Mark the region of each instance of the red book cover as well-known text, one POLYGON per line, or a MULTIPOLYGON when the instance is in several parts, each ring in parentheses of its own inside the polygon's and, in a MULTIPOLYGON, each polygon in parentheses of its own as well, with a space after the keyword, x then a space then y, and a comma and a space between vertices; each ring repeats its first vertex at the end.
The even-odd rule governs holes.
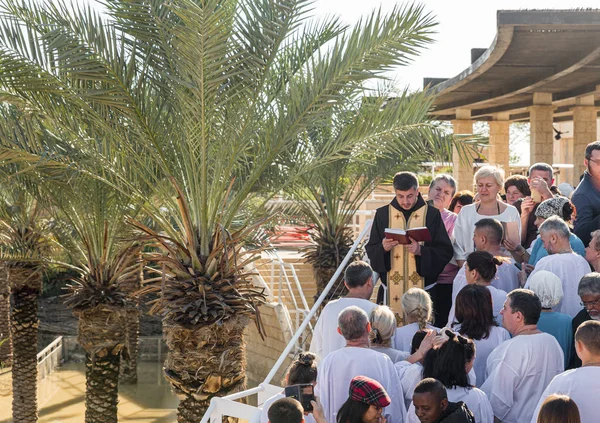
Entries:
POLYGON ((419 227, 406 230, 387 228, 385 230, 385 237, 389 239, 393 239, 404 245, 410 244, 410 240, 409 237, 414 239, 419 242, 426 242, 431 241, 431 236, 429 231, 427 227, 419 227))

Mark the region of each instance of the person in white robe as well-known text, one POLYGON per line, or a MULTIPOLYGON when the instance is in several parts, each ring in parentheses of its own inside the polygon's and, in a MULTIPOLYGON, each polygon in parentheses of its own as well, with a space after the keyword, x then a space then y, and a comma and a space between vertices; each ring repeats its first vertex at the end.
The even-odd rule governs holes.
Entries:
MULTIPOLYGON (((500 259, 494 256, 490 253, 486 251, 476 251, 469 254, 463 268, 465 268, 465 276, 467 280, 467 284, 475 284, 483 286, 489 290, 492 299, 493 313, 494 317, 500 326, 502 319, 500 312, 506 299, 507 293, 492 286, 491 281, 495 276, 499 265, 503 263, 500 259)), ((456 321, 456 301, 453 301, 449 316, 450 325, 456 321)))
POLYGON ((369 377, 378 381, 384 388, 393 401, 382 413, 389 416, 388 423, 402 423, 406 421, 406 409, 402 400, 404 396, 399 378, 389 357, 369 348, 369 333, 371 329, 367 314, 360 307, 352 306, 345 309, 340 313, 338 321, 338 329, 346 340, 346 346, 327 355, 321 363, 318 370, 317 384, 315 388, 315 395, 319 397, 327 422, 335 422, 338 411, 348 397, 348 389, 351 379, 360 375, 369 377))
POLYGON ((404 320, 407 324, 403 326, 396 328, 393 339, 393 347, 398 350, 410 352, 414 335, 419 331, 427 329, 438 331, 438 329, 430 324, 433 316, 433 309, 432 300, 428 292, 422 289, 413 287, 404 293, 401 299, 404 320))
MULTIPOLYGON (((285 385, 288 386, 300 384, 315 384, 317 377, 316 355, 310 352, 299 353, 298 358, 293 362, 285 378, 285 385)), ((285 394, 281 392, 267 399, 262 405, 260 420, 260 423, 269 423, 268 412, 269 407, 276 401, 282 398, 285 398, 285 394)), ((310 412, 305 418, 305 423, 316 423, 314 416, 310 412)))
POLYGON ((319 361, 321 360, 331 352, 342 348, 346 345, 346 341, 342 335, 337 331, 338 325, 338 317, 341 311, 350 306, 356 306, 364 310, 368 314, 378 305, 370 301, 373 291, 374 286, 373 281, 373 271, 368 263, 361 261, 355 261, 348 266, 345 272, 344 283, 348 290, 348 294, 344 297, 337 300, 331 301, 325 306, 318 319, 313 330, 313 335, 310 346, 310 351, 317 355, 319 361))
MULTIPOLYGON (((528 280, 537 272, 543 270, 551 272, 560 278, 562 282, 564 295, 562 300, 554 309, 554 311, 574 317, 581 311, 580 299, 578 293, 578 285, 582 277, 591 272, 591 268, 586 260, 578 254, 574 253, 571 248, 569 239, 570 235, 570 230, 564 221, 556 215, 547 219, 539 228, 540 234, 540 239, 543 243, 549 255, 539 260, 535 266, 533 272, 529 275, 528 280)), ((525 283, 525 288, 529 288, 529 283, 525 283)))
POLYGON ((542 404, 547 397, 553 394, 560 394, 569 396, 578 406, 582 423, 597 423, 600 419, 598 415, 598 402, 600 398, 600 321, 590 321, 582 323, 575 334, 575 345, 576 353, 582 361, 583 367, 567 371, 556 376, 542 394, 530 423, 536 423, 542 404))
POLYGON ((487 378, 481 388, 487 395, 496 418, 503 423, 523 423, 531 420, 537 403, 543 392, 553 378, 564 370, 564 353, 554 337, 538 330, 537 325, 541 312, 541 301, 531 290, 517 289, 509 293, 503 311, 503 325, 514 337, 499 345, 488 357, 486 370, 487 378))

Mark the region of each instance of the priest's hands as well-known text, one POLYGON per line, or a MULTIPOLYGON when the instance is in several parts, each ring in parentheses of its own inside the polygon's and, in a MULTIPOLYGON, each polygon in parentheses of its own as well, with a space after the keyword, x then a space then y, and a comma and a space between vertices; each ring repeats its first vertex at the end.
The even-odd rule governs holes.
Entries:
POLYGON ((417 256, 421 255, 421 246, 417 241, 412 238, 409 238, 411 242, 407 247, 408 252, 414 255, 418 255, 417 256))
POLYGON ((396 246, 399 245, 399 242, 395 240, 383 237, 382 244, 384 251, 388 252, 389 251, 396 246))

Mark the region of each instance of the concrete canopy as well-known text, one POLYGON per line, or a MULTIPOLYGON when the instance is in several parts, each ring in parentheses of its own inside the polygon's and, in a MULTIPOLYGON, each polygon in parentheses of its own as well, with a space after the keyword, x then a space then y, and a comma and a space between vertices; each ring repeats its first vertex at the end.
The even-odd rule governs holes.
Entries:
POLYGON ((554 121, 572 120, 572 107, 579 104, 578 98, 586 97, 587 105, 600 106, 600 46, 600 10, 539 10, 497 11, 498 30, 495 40, 487 50, 477 49, 472 50, 473 64, 452 79, 425 78, 424 82, 436 93, 435 108, 431 113, 438 120, 454 120, 458 109, 468 109, 472 120, 491 120, 493 115, 500 113, 507 115, 510 121, 529 121, 529 107, 534 105, 534 93, 543 93, 547 96, 551 95, 551 103, 554 107, 554 121))

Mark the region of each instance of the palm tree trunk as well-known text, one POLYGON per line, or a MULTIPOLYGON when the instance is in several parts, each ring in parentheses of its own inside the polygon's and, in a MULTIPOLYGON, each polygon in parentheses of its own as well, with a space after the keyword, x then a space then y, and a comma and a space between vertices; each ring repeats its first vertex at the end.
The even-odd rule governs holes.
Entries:
POLYGON ((140 312, 136 309, 127 310, 126 321, 125 345, 121 354, 121 362, 119 378, 121 383, 133 384, 137 384, 137 367, 139 348, 140 314, 140 312))
POLYGON ((244 330, 249 321, 248 316, 237 316, 219 324, 213 324, 209 326, 194 330, 164 323, 164 333, 169 351, 165 364, 165 376, 172 385, 180 399, 178 410, 178 423, 196 423, 200 421, 209 405, 211 398, 215 396, 223 396, 245 386, 245 369, 246 365, 245 346, 243 335, 244 330))
POLYGON ((3 262, 0 266, 0 340, 5 340, 0 347, 0 367, 7 367, 12 365, 12 339, 10 327, 10 287, 8 277, 8 270, 5 264, 3 262))
POLYGON ((37 298, 41 290, 41 275, 34 269, 18 267, 9 267, 9 279, 12 285, 13 307, 11 326, 14 351, 12 373, 13 395, 13 423, 36 423, 38 418, 37 403, 37 351, 38 335, 37 298))
POLYGON ((74 310, 74 314, 79 318, 78 333, 78 340, 86 352, 86 391, 85 402, 86 408, 85 423, 117 423, 118 385, 119 374, 120 356, 125 340, 126 311, 122 308, 109 306, 101 304, 91 309, 79 310, 74 310))

